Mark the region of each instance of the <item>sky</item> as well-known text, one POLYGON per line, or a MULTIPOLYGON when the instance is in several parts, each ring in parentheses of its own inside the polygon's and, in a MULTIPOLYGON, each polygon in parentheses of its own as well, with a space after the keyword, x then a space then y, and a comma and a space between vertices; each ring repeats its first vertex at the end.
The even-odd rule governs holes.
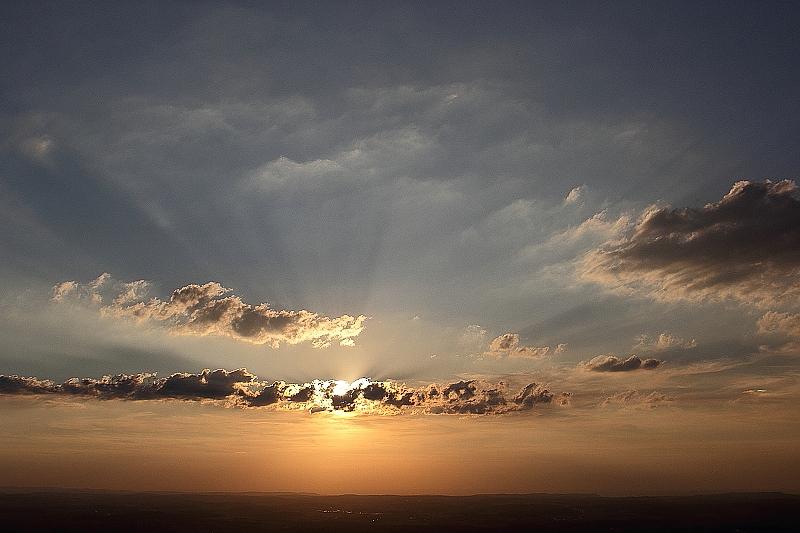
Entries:
POLYGON ((202 491, 295 491, 333 494, 594 492, 606 495, 744 491, 800 492, 800 178, 797 26, 800 6, 792 2, 276 2, 167 0, 156 2, 3 2, 0 26, 0 486, 202 491))

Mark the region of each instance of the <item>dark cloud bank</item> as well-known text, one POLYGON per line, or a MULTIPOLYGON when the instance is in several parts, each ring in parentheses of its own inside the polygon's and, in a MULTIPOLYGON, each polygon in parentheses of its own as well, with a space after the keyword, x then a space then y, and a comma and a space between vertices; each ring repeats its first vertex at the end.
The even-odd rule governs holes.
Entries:
POLYGON ((292 384, 281 381, 270 383, 257 381, 257 377, 243 369, 228 371, 221 369, 211 371, 207 369, 197 374, 177 373, 165 378, 158 378, 153 374, 145 374, 106 376, 101 379, 73 378, 59 384, 30 377, 8 376, 0 375, 0 395, 67 396, 102 399, 141 400, 178 399, 197 401, 210 400, 226 400, 229 405, 248 408, 272 406, 279 409, 304 409, 312 412, 327 411, 394 413, 409 411, 433 414, 498 414, 517 411, 528 411, 541 404, 568 405, 570 398, 569 392, 557 396, 540 384, 531 383, 521 388, 516 394, 507 392, 503 383, 492 385, 476 380, 464 380, 442 386, 434 384, 421 388, 412 388, 392 382, 372 382, 362 379, 352 383, 337 381, 315 381, 303 384, 292 384))
POLYGON ((647 290, 651 295, 666 299, 718 299, 730 297, 760 305, 768 305, 778 302, 797 304, 800 297, 800 202, 797 198, 798 187, 793 181, 786 180, 776 183, 767 181, 759 183, 744 181, 736 183, 721 200, 698 209, 677 209, 666 207, 649 211, 635 227, 631 236, 621 241, 612 242, 603 250, 589 254, 584 277, 612 285, 625 284, 647 290))

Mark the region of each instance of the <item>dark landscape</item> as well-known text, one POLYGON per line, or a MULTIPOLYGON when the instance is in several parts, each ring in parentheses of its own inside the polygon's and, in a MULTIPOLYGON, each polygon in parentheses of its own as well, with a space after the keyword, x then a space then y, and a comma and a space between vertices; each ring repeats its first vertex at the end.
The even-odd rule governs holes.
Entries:
POLYGON ((800 526, 800 495, 777 493, 738 493, 688 496, 606 497, 588 494, 547 494, 458 496, 344 495, 333 496, 283 493, 184 493, 4 488, 0 490, 0 532, 62 532, 85 531, 142 532, 270 532, 435 531, 439 532, 520 531, 565 532, 610 531, 620 532, 651 531, 767 532, 797 531, 800 526))

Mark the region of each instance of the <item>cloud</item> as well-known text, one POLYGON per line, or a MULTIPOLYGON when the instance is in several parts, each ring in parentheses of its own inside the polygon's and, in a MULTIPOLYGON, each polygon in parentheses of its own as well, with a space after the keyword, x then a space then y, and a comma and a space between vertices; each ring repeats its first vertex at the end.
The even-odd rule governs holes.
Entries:
POLYGON ((793 314, 774 312, 767 312, 756 322, 759 329, 759 333, 779 333, 787 335, 794 338, 800 339, 800 314, 793 314))
POLYGON ((637 344, 633 346, 633 350, 654 351, 662 351, 678 347, 685 349, 691 349, 696 347, 697 343, 694 339, 690 341, 685 341, 684 339, 674 337, 666 333, 661 333, 656 339, 652 340, 648 335, 644 334, 637 337, 637 344))
POLYGON ((629 215, 622 215, 616 218, 609 215, 607 210, 603 210, 573 226, 557 229, 543 241, 530 244, 520 249, 518 259, 530 266, 539 265, 539 268, 556 269, 558 274, 549 279, 565 278, 566 274, 563 269, 568 265, 573 265, 576 255, 583 255, 586 251, 600 247, 603 243, 614 242, 631 227, 631 221, 629 215), (543 258, 549 258, 554 264, 546 265, 541 263, 543 258))
POLYGON ((462 345, 469 347, 474 347, 477 345, 482 345, 485 343, 486 331, 482 326, 475 324, 468 326, 462 334, 459 340, 462 345))
POLYGON ((519 342, 519 334, 509 334, 504 334, 494 339, 490 344, 485 354, 486 355, 502 356, 515 349, 519 342))
POLYGON ((38 380, 32 377, 28 377, 8 376, 0 375, 0 394, 11 395, 32 395, 54 393, 59 391, 58 386, 52 382, 47 380, 38 380))
POLYGON ((377 414, 398 414, 402 412, 416 412, 428 414, 498 414, 527 411, 543 404, 569 405, 570 393, 563 393, 557 397, 540 383, 529 383, 515 393, 508 392, 504 383, 492 384, 477 380, 464 380, 444 385, 433 384, 416 388, 389 381, 375 382, 362 378, 351 383, 337 380, 315 380, 309 383, 295 384, 277 381, 271 383, 259 382, 255 376, 244 369, 230 371, 206 369, 199 373, 176 373, 164 378, 158 378, 153 374, 143 374, 106 376, 98 380, 89 378, 73 378, 59 384, 30 377, 7 376, 0 375, 0 394, 11 396, 33 396, 54 395, 91 398, 105 400, 126 400, 135 401, 177 399, 192 401, 225 401, 225 405, 246 408, 270 407, 274 409, 339 412, 359 412, 377 414))
POLYGON ((549 347, 538 347, 518 346, 507 355, 511 358, 540 359, 548 355, 549 347))
POLYGON ((241 393, 243 385, 254 381, 255 377, 243 369, 228 371, 220 369, 213 371, 206 369, 198 374, 177 373, 165 378, 157 379, 155 375, 146 373, 130 375, 121 374, 113 376, 106 376, 98 380, 90 378, 72 378, 60 384, 56 384, 48 380, 39 380, 35 378, 0 375, 0 393, 10 395, 38 395, 47 394, 81 396, 105 399, 147 400, 152 399, 175 398, 190 400, 217 400, 241 393))
MULTIPOLYGON (((760 347, 763 351, 775 350, 779 353, 790 355, 796 355, 800 350, 800 314, 793 314, 770 311, 764 314, 757 322, 758 332, 762 334, 772 335, 776 335, 779 340, 777 345, 772 345, 768 344, 760 347)), ((774 341, 778 339, 770 339, 774 341)))
POLYGON ((643 292, 660 299, 717 300, 732 298, 762 306, 780 302, 797 303, 800 296, 800 203, 797 199, 797 185, 791 181, 785 180, 777 183, 769 182, 755 183, 744 181, 736 183, 722 200, 697 209, 653 208, 647 211, 633 229, 632 235, 621 240, 607 242, 605 248, 591 253, 585 259, 583 277, 605 284, 643 292))
POLYGON ((628 409, 650 409, 668 402, 675 401, 674 397, 654 391, 646 395, 641 393, 635 389, 628 389, 630 390, 620 392, 606 398, 601 405, 605 406, 610 405, 620 405, 624 406, 628 409))
POLYGON ((53 288, 53 299, 60 302, 89 302, 100 307, 102 316, 128 317, 143 323, 165 323, 173 333, 205 336, 210 335, 228 336, 232 338, 257 344, 269 343, 275 349, 283 342, 293 344, 310 341, 314 347, 327 347, 336 339, 343 346, 354 346, 352 338, 360 334, 367 317, 344 315, 335 318, 323 317, 305 310, 297 311, 273 310, 266 304, 251 306, 235 296, 222 297, 231 290, 213 281, 202 285, 191 284, 175 290, 167 302, 154 297, 144 301, 151 287, 144 280, 127 283, 114 281, 108 274, 104 274, 85 286, 70 280, 53 288))
MULTIPOLYGON (((308 410, 312 412, 327 411, 353 411, 380 414, 396 414, 402 412, 419 412, 429 414, 500 414, 519 411, 527 411, 540 404, 548 404, 554 401, 554 395, 540 384, 531 383, 523 387, 513 396, 509 395, 502 383, 496 385, 477 380, 464 380, 444 385, 432 384, 425 387, 413 388, 390 381, 372 382, 363 378, 352 383, 341 381, 315 381, 301 385, 276 382, 255 393, 244 393, 236 400, 244 407, 254 407, 275 404, 276 408, 308 410)), ((562 394, 557 405, 569 405, 562 399, 567 397, 562 394)))
POLYGON ((285 156, 281 156, 275 160, 270 162, 253 172, 248 184, 265 193, 289 188, 293 188, 301 190, 328 185, 333 181, 353 179, 352 173, 340 163, 329 159, 318 159, 303 163, 294 162, 285 156))
MULTIPOLYGON (((487 350, 482 354, 485 356, 492 356, 498 358, 508 357, 513 358, 538 359, 545 357, 549 351, 549 347, 544 347, 538 348, 519 345, 519 335, 508 333, 499 336, 492 341, 487 350)), ((565 345, 560 343, 557 348, 558 354, 562 352, 565 345)))
POLYGON ((220 369, 211 372, 206 368, 201 374, 174 374, 159 383, 158 393, 163 396, 192 399, 197 398, 222 399, 243 390, 237 385, 255 381, 255 376, 242 369, 227 371, 220 369))
POLYGON ((663 364, 662 360, 651 358, 642 360, 637 356, 633 355, 624 361, 618 357, 612 356, 598 356, 583 365, 586 370, 597 372, 624 372, 642 369, 649 370, 654 369, 663 364))
POLYGON ((573 188, 566 197, 563 203, 566 205, 571 204, 576 202, 580 199, 582 192, 587 188, 584 186, 578 186, 580 187, 573 188))

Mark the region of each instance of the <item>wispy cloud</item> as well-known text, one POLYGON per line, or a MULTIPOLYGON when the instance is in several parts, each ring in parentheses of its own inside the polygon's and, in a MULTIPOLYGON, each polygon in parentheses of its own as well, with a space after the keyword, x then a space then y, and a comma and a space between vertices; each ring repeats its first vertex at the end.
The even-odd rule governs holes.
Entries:
POLYGON ((610 405, 620 405, 627 409, 649 409, 675 400, 675 398, 659 392, 655 391, 648 394, 644 394, 635 389, 630 389, 615 394, 606 398, 601 405, 605 406, 610 405))
MULTIPOLYGON (((537 347, 524 346, 519 344, 519 334, 508 333, 499 336, 492 341, 483 355, 499 358, 503 358, 508 357, 513 358, 538 359, 546 357, 550 350, 549 346, 537 347)), ((562 343, 557 346, 553 353, 555 355, 562 353, 566 345, 562 343)))
POLYGON ((675 337, 666 333, 661 333, 657 338, 653 339, 648 335, 644 334, 636 338, 637 342, 633 347, 634 350, 652 351, 661 351, 668 350, 672 348, 676 348, 691 349, 697 346, 696 340, 686 341, 682 338, 675 337))
POLYGON ((717 300, 732 298, 761 306, 782 302, 797 304, 800 290, 800 203, 797 198, 797 185, 791 181, 785 180, 777 183, 766 181, 761 183, 737 182, 722 200, 697 209, 654 208, 647 211, 635 226, 632 235, 619 241, 609 241, 603 249, 592 252, 586 257, 584 277, 612 286, 625 286, 660 299, 717 300))
POLYGON ((292 344, 311 342, 314 347, 328 347, 335 339, 343 346, 354 346, 353 338, 362 332, 367 317, 344 315, 334 318, 324 317, 308 311, 271 310, 267 304, 249 305, 236 296, 223 296, 230 291, 214 281, 201 285, 192 284, 175 290, 166 302, 155 297, 145 300, 150 287, 146 281, 118 282, 105 273, 91 282, 84 285, 71 281, 58 284, 53 290, 53 299, 60 302, 86 302, 100 307, 101 315, 120 318, 132 318, 141 323, 160 323, 166 325, 172 333, 194 335, 218 335, 258 344, 268 343, 274 348, 278 348, 281 342, 292 344))

